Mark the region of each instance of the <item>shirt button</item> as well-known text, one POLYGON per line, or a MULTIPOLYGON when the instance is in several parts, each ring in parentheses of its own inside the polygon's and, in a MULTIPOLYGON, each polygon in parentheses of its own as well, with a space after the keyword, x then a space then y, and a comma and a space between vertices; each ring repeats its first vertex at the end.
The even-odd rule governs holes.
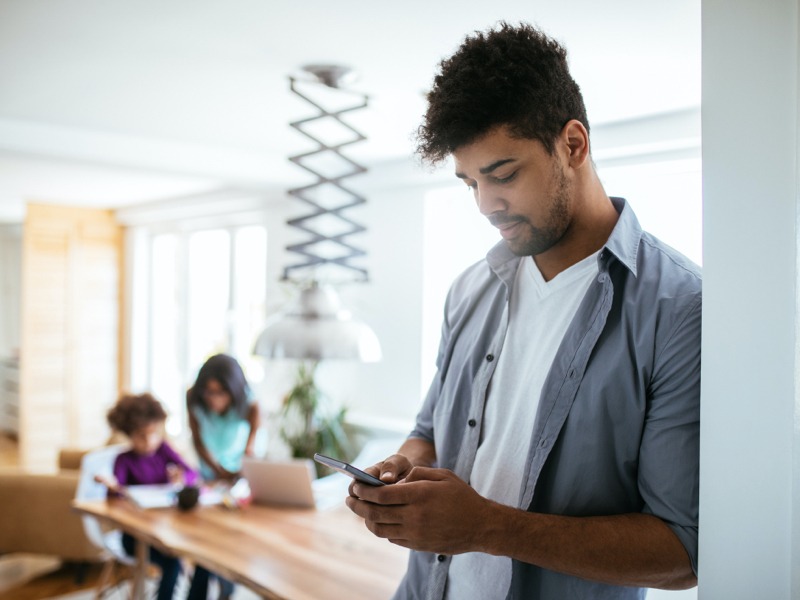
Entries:
POLYGON ((548 444, 548 440, 546 439, 542 439, 539 444, 539 447, 542 448, 546 448, 548 444))
POLYGON ((488 362, 492 362, 494 359, 494 355, 490 353, 491 354, 487 354, 486 357, 485 357, 488 362))
POLYGON ((439 554, 441 555, 437 555, 437 561, 440 562, 444 562, 446 559, 446 557, 447 556, 439 554))
POLYGON ((475 427, 477 423, 475 419, 471 419, 468 421, 468 425, 471 427, 475 427))
POLYGON ((598 276, 598 281, 601 283, 605 283, 607 279, 607 275, 604 273, 603 273, 598 276))

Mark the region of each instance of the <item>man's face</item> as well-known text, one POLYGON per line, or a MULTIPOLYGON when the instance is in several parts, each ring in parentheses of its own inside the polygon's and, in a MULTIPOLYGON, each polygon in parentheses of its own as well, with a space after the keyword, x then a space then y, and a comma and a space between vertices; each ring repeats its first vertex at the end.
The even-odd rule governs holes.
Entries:
POLYGON ((472 190, 479 210, 498 229, 512 252, 520 256, 537 256, 556 246, 565 234, 571 222, 571 198, 569 182, 557 154, 550 155, 539 141, 511 137, 505 127, 497 127, 473 142, 454 151, 456 174, 472 190))

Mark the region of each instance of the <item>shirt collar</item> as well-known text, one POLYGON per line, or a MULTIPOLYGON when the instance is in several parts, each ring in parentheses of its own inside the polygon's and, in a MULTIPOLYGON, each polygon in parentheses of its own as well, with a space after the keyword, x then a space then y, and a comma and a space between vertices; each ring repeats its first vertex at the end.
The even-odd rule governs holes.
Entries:
MULTIPOLYGON (((639 245, 643 231, 632 209, 628 205, 625 199, 611 196, 610 200, 619 214, 617 222, 609 238, 604 247, 612 254, 636 276, 637 272, 637 265, 636 261, 639 245)), ((512 253, 505 242, 501 240, 487 253, 487 262, 494 273, 510 288, 513 282, 520 257, 512 253)))
POLYGON ((610 200, 619 214, 618 220, 609 238, 604 247, 612 254, 636 276, 637 272, 637 261, 638 249, 643 233, 642 229, 634 212, 623 198, 611 197, 610 200))
POLYGON ((505 241, 501 240, 494 245, 489 251, 486 256, 487 263, 496 276, 506 285, 507 289, 511 289, 516 274, 520 258, 511 252, 505 241))

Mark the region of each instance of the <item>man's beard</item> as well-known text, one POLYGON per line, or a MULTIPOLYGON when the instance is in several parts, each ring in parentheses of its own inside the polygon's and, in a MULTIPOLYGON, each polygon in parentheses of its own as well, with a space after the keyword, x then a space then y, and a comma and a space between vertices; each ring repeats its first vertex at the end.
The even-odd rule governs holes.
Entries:
POLYGON ((569 212, 568 208, 570 203, 569 183, 560 164, 554 161, 554 174, 557 184, 552 200, 550 211, 545 222, 541 227, 537 227, 530 223, 526 217, 521 219, 527 229, 528 233, 507 241, 509 249, 518 256, 536 256, 548 250, 558 243, 564 235, 569 225, 569 212))

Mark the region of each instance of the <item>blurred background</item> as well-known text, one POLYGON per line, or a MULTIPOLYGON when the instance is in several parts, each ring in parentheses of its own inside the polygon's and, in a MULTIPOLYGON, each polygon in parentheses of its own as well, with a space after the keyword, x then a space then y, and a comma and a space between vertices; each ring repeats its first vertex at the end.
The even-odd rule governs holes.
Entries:
POLYGON ((284 248, 303 236, 285 223, 309 210, 285 191, 313 180, 287 157, 314 149, 315 145, 288 124, 315 114, 315 109, 289 90, 289 76, 305 79, 305 64, 337 64, 352 69, 341 89, 368 95, 368 106, 345 117, 368 138, 342 151, 369 170, 347 184, 368 200, 349 215, 367 229, 352 240, 367 252, 360 262, 369 272, 369 281, 338 286, 343 304, 375 331, 382 347, 382 361, 322 360, 317 369, 318 384, 335 405, 346 407, 349 426, 369 432, 406 433, 433 374, 444 296, 455 274, 479 259, 498 238, 447 165, 435 170, 421 167, 413 156, 413 137, 438 62, 458 47, 465 34, 505 21, 535 23, 567 46, 574 77, 583 90, 592 129, 593 156, 608 193, 628 198, 644 227, 699 262, 701 256, 700 97, 700 0, 670 2, 498 0, 492 3, 411 0, 395 5, 354 1, 285 3, 253 0, 213 1, 0 0, 0 355, 3 364, 2 429, 19 443, 21 461, 32 468, 50 464, 59 446, 99 444, 109 434, 102 415, 121 390, 152 390, 170 409, 170 434, 186 437, 184 393, 205 358, 218 351, 233 354, 242 363, 267 416, 275 412, 294 381, 296 361, 252 356, 253 344, 268 318, 287 306, 297 289, 280 278, 292 258, 284 248))

